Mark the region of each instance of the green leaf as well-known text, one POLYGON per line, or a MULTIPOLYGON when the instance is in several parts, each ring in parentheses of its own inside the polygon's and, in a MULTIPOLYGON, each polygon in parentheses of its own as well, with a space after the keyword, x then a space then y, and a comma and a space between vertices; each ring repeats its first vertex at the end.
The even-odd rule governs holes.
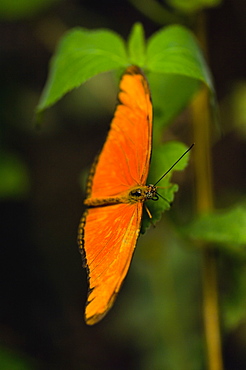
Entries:
POLYGON ((205 8, 218 6, 222 1, 223 0, 168 0, 168 2, 172 7, 177 9, 185 13, 193 13, 199 11, 200 11, 205 8))
MULTIPOLYGON (((175 166, 161 181, 157 186, 158 187, 157 192, 161 195, 157 201, 150 201, 145 203, 152 216, 151 220, 146 212, 144 212, 141 228, 141 233, 144 233, 148 227, 152 224, 156 224, 161 218, 163 212, 170 209, 170 204, 173 202, 175 194, 178 190, 178 184, 172 184, 170 181, 173 171, 179 170, 183 170, 187 166, 189 158, 189 153, 186 154, 175 166)), ((150 173, 148 179, 148 183, 152 184, 157 182, 164 173, 169 170, 174 163, 183 155, 187 148, 183 143, 173 141, 160 145, 156 147, 152 157, 150 173)))
POLYGON ((167 27, 154 34, 148 41, 146 50, 143 27, 140 23, 136 23, 131 30, 127 46, 127 52, 125 43, 119 35, 109 30, 98 30, 94 31, 78 28, 67 33, 59 44, 56 52, 52 60, 48 79, 37 109, 39 114, 58 100, 65 94, 97 74, 111 70, 124 68, 130 64, 134 64, 145 68, 155 82, 150 82, 153 86, 154 104, 158 104, 161 122, 166 123, 180 111, 197 90, 201 81, 207 84, 212 92, 213 88, 210 75, 202 54, 191 32, 180 26, 173 26, 167 27), (178 95, 177 90, 183 93, 178 95), (167 104, 162 104, 164 99, 167 104))
POLYGON ((145 58, 145 44, 144 31, 143 27, 141 23, 135 23, 131 31, 128 42, 128 48, 129 58, 130 64, 140 66, 138 67, 142 67, 144 66, 145 58))
POLYGON ((160 138, 162 137, 159 130, 163 131, 163 127, 164 128, 184 109, 201 86, 201 82, 199 80, 190 78, 186 76, 170 74, 148 73, 148 79, 151 89, 153 106, 154 114, 154 133, 155 137, 160 138))
POLYGON ((183 27, 179 26, 170 26, 160 30, 160 31, 156 33, 148 40, 147 47, 146 66, 150 71, 158 73, 176 74, 194 78, 201 81, 207 85, 212 92, 214 91, 211 76, 203 56, 197 43, 192 33, 183 27))
POLYGON ((0 161, 0 176, 1 180, 0 185, 0 199, 17 199, 25 197, 28 193, 30 189, 30 181, 28 172, 27 168, 22 160, 17 156, 11 153, 5 152, 1 152, 0 161))
POLYGON ((59 44, 55 55, 52 60, 48 80, 45 87, 37 109, 38 113, 53 104, 65 94, 74 88, 77 87, 92 77, 100 73, 120 68, 121 67, 126 67, 128 61, 125 48, 125 44, 121 37, 112 31, 104 30, 91 31, 81 28, 77 28, 67 33, 59 44))
POLYGON ((221 278, 223 282, 223 291, 221 295, 220 301, 222 305, 223 322, 225 323, 226 328, 230 330, 234 330, 241 322, 245 321, 245 317, 246 297, 245 293, 246 287, 246 276, 245 261, 243 260, 233 259, 230 254, 228 261, 225 257, 222 262, 226 262, 225 266, 220 265, 220 271, 222 266, 223 267, 222 271, 221 278))
POLYGON ((185 231, 191 239, 198 241, 202 241, 221 244, 219 245, 224 248, 231 251, 236 253, 245 254, 246 236, 246 205, 239 205, 241 206, 236 206, 228 210, 219 211, 209 214, 203 215, 198 218, 189 225, 185 230, 185 231))
POLYGON ((13 351, 8 350, 4 347, 0 347, 0 358, 1 370, 33 370, 37 368, 36 363, 35 364, 30 360, 28 358, 13 351))
POLYGON ((19 19, 28 18, 32 17, 41 12, 52 6, 54 3, 60 1, 58 0, 5 0, 1 0, 0 3, 0 18, 3 19, 15 20, 19 19))
MULTIPOLYGON (((156 183, 161 176, 182 156, 187 149, 188 149, 186 145, 181 142, 175 141, 170 141, 157 146, 156 147, 152 154, 151 163, 150 173, 148 179, 152 183, 156 183)), ((173 171, 178 171, 182 170, 187 166, 189 159, 189 153, 186 154, 175 166, 172 171, 169 172, 161 181, 157 186, 166 186, 169 182, 169 180, 173 171)))

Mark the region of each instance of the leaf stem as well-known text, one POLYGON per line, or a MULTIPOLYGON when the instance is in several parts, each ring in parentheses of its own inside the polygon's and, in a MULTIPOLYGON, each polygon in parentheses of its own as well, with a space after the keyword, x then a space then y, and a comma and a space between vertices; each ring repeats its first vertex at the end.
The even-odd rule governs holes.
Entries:
MULTIPOLYGON (((196 210, 197 214, 201 214, 211 212, 214 206, 213 197, 210 143, 211 143, 210 126, 210 116, 208 92, 205 86, 198 95, 192 104, 193 118, 194 140, 196 144, 194 151, 194 163, 196 179, 196 210)), ((201 245, 203 252, 202 277, 203 289, 203 311, 208 367, 209 370, 222 370, 223 366, 221 348, 221 342, 219 320, 218 295, 216 269, 216 259, 215 252, 212 247, 204 244, 201 245)))
MULTIPOLYGON (((194 156, 195 158, 194 164, 196 177, 196 210, 197 214, 212 212, 214 207, 211 161, 211 109, 209 103, 208 89, 205 86, 198 95, 192 106, 193 110, 193 122, 194 138, 196 143, 194 156)), ((201 245, 203 252, 202 274, 203 294, 203 315, 207 355, 208 370, 223 370, 223 363, 221 345, 221 338, 219 320, 218 290, 217 279, 217 267, 215 251, 212 247, 204 243, 201 245)), ((197 22, 197 35, 204 49, 207 54, 206 19, 204 13, 200 13, 197 22)))

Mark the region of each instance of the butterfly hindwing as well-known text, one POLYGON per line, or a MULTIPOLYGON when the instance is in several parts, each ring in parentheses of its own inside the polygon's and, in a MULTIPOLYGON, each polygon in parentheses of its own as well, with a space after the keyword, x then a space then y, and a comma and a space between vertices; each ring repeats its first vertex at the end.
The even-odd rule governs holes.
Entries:
POLYGON ((88 244, 91 247, 85 251, 86 265, 88 271, 89 285, 89 289, 88 300, 85 315, 87 324, 93 324, 102 318, 111 307, 125 277, 128 270, 139 233, 143 207, 141 203, 130 204, 118 204, 107 207, 107 213, 104 207, 97 207, 88 209, 84 223, 80 231, 84 233, 82 248, 88 244))

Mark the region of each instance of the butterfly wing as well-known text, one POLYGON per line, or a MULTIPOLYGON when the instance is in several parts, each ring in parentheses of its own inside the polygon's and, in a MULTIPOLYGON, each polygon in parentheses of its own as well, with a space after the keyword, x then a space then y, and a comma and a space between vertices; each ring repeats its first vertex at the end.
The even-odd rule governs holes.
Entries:
POLYGON ((131 205, 127 204, 119 204, 106 207, 98 207, 88 209, 86 216, 82 220, 80 230, 84 230, 84 245, 87 246, 85 260, 88 270, 90 280, 89 281, 90 286, 85 314, 85 319, 88 325, 94 324, 103 318, 114 302, 114 301, 128 270, 139 233, 142 211, 142 203, 136 203, 131 205), (87 247, 92 245, 92 249, 87 247))
POLYGON ((92 171, 93 181, 89 180, 88 195, 92 198, 107 198, 121 193, 127 190, 134 185, 145 185, 148 176, 152 141, 152 107, 149 88, 147 80, 138 67, 132 66, 127 69, 122 78, 120 83, 119 104, 116 109, 106 141, 92 171))
POLYGON ((124 203, 107 205, 107 199, 120 198, 123 193, 130 191, 131 187, 138 185, 145 185, 149 170, 149 165, 151 153, 152 135, 152 108, 149 89, 146 79, 138 67, 131 66, 125 72, 120 83, 119 104, 116 109, 106 141, 100 154, 92 169, 88 182, 86 205, 94 206, 87 209, 81 221, 78 238, 79 246, 85 256, 85 263, 87 268, 89 280, 89 291, 85 317, 87 323, 92 325, 100 320, 111 307, 128 270, 139 233, 142 214, 143 204, 139 202, 133 203, 128 202, 124 203))

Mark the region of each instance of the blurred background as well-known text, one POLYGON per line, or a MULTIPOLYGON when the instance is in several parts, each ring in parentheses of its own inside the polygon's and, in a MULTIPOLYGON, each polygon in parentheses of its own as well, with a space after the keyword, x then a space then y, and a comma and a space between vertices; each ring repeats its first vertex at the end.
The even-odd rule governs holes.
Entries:
MULTIPOLYGON (((194 201, 192 167, 177 176, 180 190, 171 209, 155 229, 151 229, 140 238, 130 271, 114 307, 101 323, 93 327, 87 327, 82 319, 87 293, 86 271, 82 268, 76 242, 78 222, 83 212, 83 187, 85 175, 104 140, 115 107, 117 87, 114 75, 102 74, 66 96, 44 115, 41 127, 35 127, 34 120, 35 109, 47 77, 49 62, 59 40, 66 31, 77 26, 88 28, 109 28, 126 39, 134 23, 140 20, 148 37, 164 25, 180 21, 195 31, 198 18, 202 15, 205 22, 207 53, 217 92, 222 129, 220 134, 215 132, 212 155, 214 178, 215 207, 227 207, 241 200, 245 191, 246 175, 245 161, 246 153, 246 4, 244 0, 225 0, 210 8, 203 8, 203 3, 196 9, 175 10, 170 1, 146 1, 144 9, 141 1, 51 0, 1 0, 0 7, 1 88, 0 111, 0 171, 1 243, 0 272, 1 276, 0 305, 0 369, 181 369, 194 370, 206 368, 201 307, 201 258, 199 252, 180 237, 177 229, 189 220, 194 201)), ((225 369, 246 369, 246 316, 244 312, 230 321, 230 325, 222 325, 225 369)), ((238 268, 245 269, 244 260, 235 258, 232 263, 229 255, 221 261, 220 294, 230 295, 230 288, 238 268)), ((165 138, 177 138, 189 145, 192 141, 189 125, 189 112, 185 111, 167 130, 165 138)), ((242 289, 246 287, 246 279, 242 278, 242 289)))

